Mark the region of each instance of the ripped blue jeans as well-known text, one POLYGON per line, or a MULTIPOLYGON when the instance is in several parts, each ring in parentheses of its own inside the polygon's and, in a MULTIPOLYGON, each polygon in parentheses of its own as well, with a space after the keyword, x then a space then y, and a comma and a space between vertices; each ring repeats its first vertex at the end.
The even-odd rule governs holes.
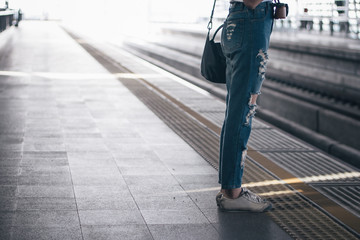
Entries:
POLYGON ((260 3, 254 10, 248 9, 241 1, 231 4, 228 16, 226 20, 222 31, 221 42, 222 49, 225 56, 227 65, 226 74, 226 84, 228 93, 226 100, 226 112, 221 134, 220 145, 219 178, 219 182, 223 189, 231 189, 241 187, 244 168, 247 151, 247 143, 250 135, 252 122, 257 106, 256 104, 250 104, 251 96, 260 94, 261 86, 265 78, 266 66, 268 59, 267 51, 269 46, 269 41, 272 30, 273 22, 273 12, 271 2, 266 2, 260 3))

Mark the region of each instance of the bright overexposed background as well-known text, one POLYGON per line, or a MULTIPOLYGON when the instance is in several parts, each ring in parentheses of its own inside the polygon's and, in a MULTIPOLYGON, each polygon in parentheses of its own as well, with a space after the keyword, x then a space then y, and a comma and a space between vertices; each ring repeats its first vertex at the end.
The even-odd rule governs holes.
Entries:
MULTIPOLYGON (((24 14, 24 19, 49 20, 56 20, 60 21, 65 25, 74 28, 79 32, 84 31, 101 37, 118 36, 122 34, 131 35, 145 35, 155 23, 165 23, 188 24, 206 26, 214 0, 138 0, 134 1, 130 0, 8 0, 9 7, 16 10, 20 8, 24 14)), ((305 28, 308 30, 320 31, 320 22, 323 23, 323 30, 330 33, 330 22, 334 23, 334 32, 341 32, 341 28, 345 28, 343 23, 349 24, 349 32, 352 34, 345 34, 346 31, 342 30, 343 35, 349 36, 353 38, 360 38, 360 0, 346 0, 348 7, 345 14, 340 14, 341 7, 337 6, 335 0, 281 0, 289 4, 290 12, 286 21, 277 21, 282 30, 292 31, 298 29, 302 22, 307 21, 312 21, 311 29, 305 28)), ((217 4, 214 18, 220 22, 226 17, 229 4, 229 0, 217 0, 217 4)), ((0 0, 0 9, 5 5, 5 0, 0 0)))
MULTIPOLYGON (((213 0, 139 0, 135 1, 127 0, 8 0, 9 7, 16 10, 20 8, 24 15, 24 19, 47 20, 57 20, 61 21, 66 25, 89 32, 96 32, 101 35, 105 32, 110 32, 114 34, 117 32, 124 32, 130 34, 135 34, 144 33, 148 26, 148 22, 166 22, 189 23, 194 23, 208 18, 212 7, 213 0)), ((225 7, 217 8, 219 14, 226 14, 225 7)), ((5 6, 5 0, 0 0, 0 7, 5 6)), ((228 3, 228 0, 218 0, 219 3, 228 3)))

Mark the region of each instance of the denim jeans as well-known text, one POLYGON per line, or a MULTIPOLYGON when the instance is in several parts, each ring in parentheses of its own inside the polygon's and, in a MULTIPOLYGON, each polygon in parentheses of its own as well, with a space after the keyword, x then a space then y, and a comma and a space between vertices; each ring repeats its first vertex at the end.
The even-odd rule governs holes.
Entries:
POLYGON ((267 52, 273 24, 273 10, 271 2, 265 2, 261 3, 253 10, 249 9, 241 2, 231 4, 228 16, 224 24, 221 39, 221 44, 223 52, 226 58, 227 67, 226 72, 226 81, 227 90, 225 118, 222 129, 220 143, 219 182, 223 189, 231 189, 241 187, 244 168, 247 151, 247 143, 250 135, 252 122, 257 105, 250 102, 252 94, 260 94, 261 86, 265 78, 266 65, 268 60, 268 56, 267 52))

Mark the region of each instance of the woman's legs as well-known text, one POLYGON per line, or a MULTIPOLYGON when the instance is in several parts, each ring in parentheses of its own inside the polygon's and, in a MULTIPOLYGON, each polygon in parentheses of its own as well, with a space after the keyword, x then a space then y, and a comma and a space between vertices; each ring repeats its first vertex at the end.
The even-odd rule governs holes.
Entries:
POLYGON ((249 10, 240 3, 230 10, 230 14, 224 26, 222 37, 222 45, 224 53, 227 58, 227 88, 228 92, 226 113, 221 135, 220 149, 219 182, 223 186, 221 191, 227 198, 237 198, 242 192, 241 186, 247 151, 247 142, 250 136, 252 119, 255 113, 256 107, 256 100, 260 91, 261 85, 265 76, 266 64, 268 59, 267 52, 272 24, 271 4, 262 3, 254 10, 249 10))

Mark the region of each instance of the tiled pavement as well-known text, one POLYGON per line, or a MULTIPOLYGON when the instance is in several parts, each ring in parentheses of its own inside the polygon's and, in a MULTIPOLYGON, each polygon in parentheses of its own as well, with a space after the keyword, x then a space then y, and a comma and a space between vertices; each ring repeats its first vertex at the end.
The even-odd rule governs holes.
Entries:
POLYGON ((64 240, 81 239, 268 239, 288 239, 287 235, 264 214, 226 214, 218 211, 214 199, 217 189, 217 172, 180 138, 174 133, 119 82, 89 55, 56 24, 49 22, 23 22, 20 28, 15 31, 0 50, 0 240, 13 239, 60 239, 64 240))

